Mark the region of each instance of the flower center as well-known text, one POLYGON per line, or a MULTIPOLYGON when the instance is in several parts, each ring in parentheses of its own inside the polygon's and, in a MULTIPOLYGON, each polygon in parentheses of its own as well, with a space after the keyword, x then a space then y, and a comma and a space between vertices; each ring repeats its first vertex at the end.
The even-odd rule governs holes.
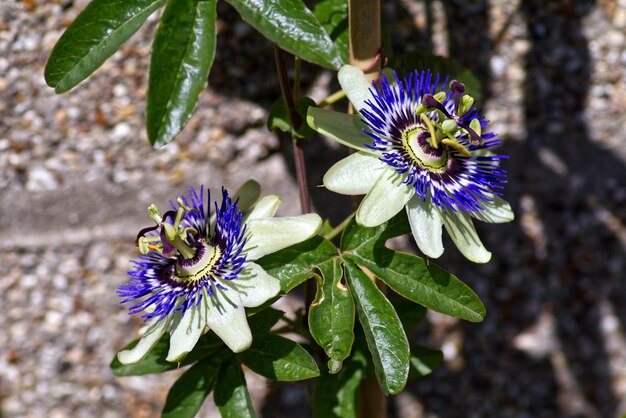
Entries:
POLYGON ((404 149, 410 157, 419 167, 427 169, 431 171, 444 171, 446 167, 448 159, 448 153, 445 147, 434 148, 431 143, 429 131, 419 126, 415 126, 402 132, 402 142, 404 149))
POLYGON ((201 240, 197 245, 195 254, 193 258, 188 258, 178 257, 176 264, 176 271, 174 276, 177 281, 182 282, 196 282, 202 280, 208 276, 222 256, 222 250, 218 247, 212 246, 201 240))

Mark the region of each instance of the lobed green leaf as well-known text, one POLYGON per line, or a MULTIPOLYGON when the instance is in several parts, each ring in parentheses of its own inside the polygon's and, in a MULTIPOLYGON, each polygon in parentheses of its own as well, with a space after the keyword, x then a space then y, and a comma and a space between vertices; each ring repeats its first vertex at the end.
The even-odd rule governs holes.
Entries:
POLYGON ((281 381, 295 381, 307 379, 319 376, 319 370, 315 361, 307 351, 301 346, 293 341, 277 335, 266 334, 254 336, 252 345, 249 349, 238 354, 239 359, 254 372, 271 379, 281 381))
POLYGON ((165 4, 165 0, 93 0, 74 21, 67 29, 56 44, 46 65, 44 73, 45 79, 48 85, 55 88, 55 93, 63 93, 73 88, 91 74, 107 59, 133 34, 141 27, 150 14, 165 4))
POLYGON ((218 356, 202 360, 188 369, 174 384, 170 389, 166 399, 162 414, 162 418, 193 418, 199 410, 208 394, 213 390, 221 360, 218 356))
POLYGON ((347 62, 349 55, 349 42, 348 19, 348 2, 344 0, 314 0, 312 11, 324 28, 334 42, 336 47, 343 62, 347 62))
POLYGON ((372 355, 377 378, 383 392, 387 394, 398 394, 405 386, 408 378, 410 353, 408 342, 400 321, 392 305, 369 277, 351 261, 345 261, 349 286, 354 299, 359 320, 363 328, 369 349, 372 355))
POLYGON ((276 44, 281 48, 305 60, 332 69, 338 69, 343 63, 339 53, 327 32, 314 15, 301 0, 227 0, 240 14, 242 18, 268 39, 276 44))
POLYGON ((316 236, 308 240, 268 255, 256 261, 267 273, 281 281, 281 291, 286 293, 296 286, 308 279, 316 275, 315 270, 319 265, 338 255, 338 250, 331 242, 319 236, 316 236))
POLYGON ((214 397, 215 403, 221 414, 222 418, 254 418, 255 414, 246 383, 245 376, 237 359, 233 357, 220 366, 215 387, 214 397))
POLYGON ((453 275, 433 263, 413 255, 391 250, 385 247, 385 242, 392 237, 407 233, 409 228, 404 211, 380 227, 366 228, 360 226, 353 220, 346 228, 342 237, 341 247, 345 258, 372 271, 377 277, 402 296, 432 310, 473 322, 481 322, 486 314, 485 307, 475 293, 466 285, 453 275))
MULTIPOLYGON (((122 364, 115 355, 110 364, 113 374, 120 377, 127 376, 135 376, 158 373, 176 369, 190 364, 214 354, 225 346, 212 332, 201 337, 194 348, 192 352, 188 354, 182 362, 178 363, 169 362, 165 360, 168 354, 170 339, 169 333, 165 333, 144 359, 137 363, 133 364, 122 364)), ((127 345, 124 350, 131 349, 139 342, 138 338, 127 345)))
POLYGON ((313 400, 313 414, 315 418, 356 418, 358 409, 359 387, 361 381, 365 376, 368 365, 367 360, 362 352, 356 350, 346 363, 344 368, 335 375, 331 375, 324 371, 316 382, 313 400))
POLYGON ((290 121, 287 109, 283 99, 281 98, 275 101, 271 106, 268 117, 267 126, 269 130, 278 129, 284 132, 288 132, 297 137, 304 138, 313 135, 314 131, 306 122, 308 108, 317 104, 310 97, 300 97, 295 105, 296 110, 301 119, 301 124, 297 130, 294 129, 290 121))
POLYGON ((433 372, 443 361, 443 353, 439 350, 432 349, 424 346, 416 345, 410 345, 411 352, 410 365, 409 378, 414 379, 423 377, 433 372))
POLYGON ((308 317, 309 329, 314 339, 324 350, 330 359, 328 363, 329 369, 332 374, 339 372, 343 360, 349 355, 354 339, 355 307, 348 287, 343 279, 343 273, 340 260, 336 258, 324 263, 319 266, 322 284, 318 284, 316 297, 310 308, 308 317))
POLYGON ((163 14, 154 40, 150 65, 149 86, 147 96, 147 130, 150 143, 157 148, 173 140, 187 122, 196 106, 199 95, 205 85, 215 55, 216 37, 216 0, 170 0, 163 14))

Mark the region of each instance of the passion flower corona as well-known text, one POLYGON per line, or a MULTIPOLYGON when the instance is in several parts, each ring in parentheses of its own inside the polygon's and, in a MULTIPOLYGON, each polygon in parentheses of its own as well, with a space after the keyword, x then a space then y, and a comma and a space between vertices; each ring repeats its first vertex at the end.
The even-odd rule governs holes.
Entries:
POLYGON ((509 204, 498 196, 505 179, 505 173, 499 162, 506 157, 492 153, 491 149, 500 143, 495 134, 487 130, 487 123, 474 106, 474 99, 465 93, 465 86, 455 80, 449 82, 428 71, 415 71, 402 81, 395 74, 381 77, 379 86, 370 83, 359 68, 346 65, 339 70, 339 83, 360 115, 347 115, 322 109, 310 108, 307 120, 315 130, 359 151, 333 165, 324 177, 323 183, 329 190, 348 195, 366 194, 356 213, 356 222, 367 227, 377 226, 387 221, 405 207, 413 235, 420 250, 430 257, 437 258, 443 253, 442 226, 445 226, 456 245, 467 258, 475 262, 487 262, 492 255, 482 245, 470 217, 489 222, 507 222, 514 218, 509 204))
POLYGON ((129 309, 131 314, 140 313, 147 322, 144 332, 136 347, 117 353, 122 364, 136 363, 143 358, 167 330, 171 335, 167 361, 178 362, 192 350, 201 335, 211 329, 234 352, 243 351, 251 345, 252 338, 244 307, 257 307, 280 293, 280 283, 253 261, 263 256, 303 241, 317 234, 321 224, 320 216, 313 214, 291 217, 273 218, 281 201, 275 196, 267 196, 256 203, 260 188, 256 182, 249 182, 237 192, 238 199, 233 200, 226 190, 222 188, 222 200, 212 214, 209 190, 205 206, 203 186, 198 192, 192 188, 187 196, 179 197, 170 210, 161 215, 155 206, 151 205, 148 211, 156 226, 141 230, 136 241, 142 254, 132 262, 133 268, 129 273, 130 281, 117 289, 123 303, 134 303, 129 309))

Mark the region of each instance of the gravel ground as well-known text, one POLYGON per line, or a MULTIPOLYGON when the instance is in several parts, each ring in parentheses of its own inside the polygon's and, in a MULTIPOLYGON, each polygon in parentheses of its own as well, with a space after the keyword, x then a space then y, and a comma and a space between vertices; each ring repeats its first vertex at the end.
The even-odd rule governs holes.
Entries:
MULTIPOLYGON (((626 412, 626 288, 623 284, 626 241, 626 147, 622 146, 626 122, 626 0, 471 0, 424 1, 401 0, 384 4, 397 49, 418 47, 453 56, 476 72, 485 87, 485 113, 505 139, 510 183, 505 192, 518 216, 514 223, 504 226, 479 225, 480 232, 495 257, 485 266, 471 265, 450 248, 441 263, 471 285, 486 303, 489 315, 483 324, 469 324, 432 314, 414 339, 445 351, 445 365, 390 401, 390 413, 398 417, 618 417, 626 412)), ((147 144, 144 126, 145 90, 150 43, 157 21, 156 15, 89 80, 67 94, 57 96, 43 81, 43 66, 57 38, 87 2, 82 0, 0 2, 0 307, 0 402, 3 417, 158 417, 167 390, 178 374, 119 379, 112 376, 107 363, 139 326, 117 302, 114 287, 124 282, 129 258, 134 257, 133 236, 148 221, 142 209, 152 202, 162 205, 194 183, 235 188, 251 176, 283 198, 282 214, 298 213, 297 194, 288 148, 264 128, 267 110, 279 91, 272 69, 272 49, 221 2, 217 59, 197 112, 176 142, 156 152, 147 144)), ((272 385, 251 373, 247 375, 257 410, 267 417, 289 417, 306 402, 305 385, 272 385)), ((320 142, 306 146, 313 186, 340 152, 320 142)), ((305 68, 305 84, 316 99, 335 88, 332 73, 305 68)), ((335 196, 315 188, 313 203, 323 214, 338 219, 335 196)), ((217 416, 207 401, 202 416, 217 416)), ((285 310, 299 303, 295 297, 285 301, 285 310)))

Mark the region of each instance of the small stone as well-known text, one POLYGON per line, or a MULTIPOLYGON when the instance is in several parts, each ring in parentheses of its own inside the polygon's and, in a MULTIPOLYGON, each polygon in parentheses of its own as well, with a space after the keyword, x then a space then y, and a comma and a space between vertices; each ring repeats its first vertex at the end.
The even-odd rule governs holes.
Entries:
POLYGON ((58 182, 53 173, 49 170, 43 166, 39 165, 34 167, 29 170, 28 179, 26 185, 26 189, 30 191, 39 191, 56 190, 58 187, 58 182))

